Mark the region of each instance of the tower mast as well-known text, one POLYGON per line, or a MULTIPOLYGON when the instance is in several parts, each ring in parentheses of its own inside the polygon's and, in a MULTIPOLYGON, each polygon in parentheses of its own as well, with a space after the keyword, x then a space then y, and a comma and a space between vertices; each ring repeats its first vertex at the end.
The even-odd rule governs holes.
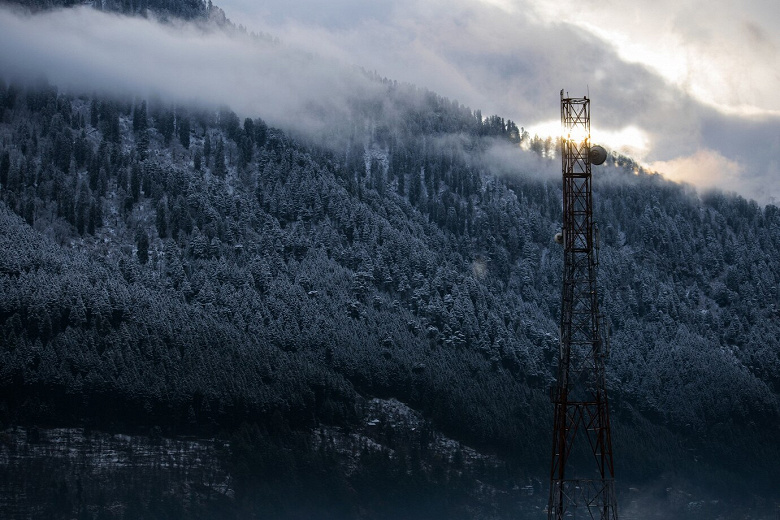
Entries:
POLYGON ((606 346, 602 335, 596 276, 598 260, 598 241, 594 234, 592 213, 591 164, 600 164, 604 159, 590 143, 590 102, 589 98, 566 98, 561 90, 561 120, 563 128, 561 147, 563 186, 563 224, 561 240, 564 248, 564 264, 557 382, 551 393, 554 409, 553 442, 548 520, 564 520, 574 518, 618 520, 614 487, 614 471, 608 405, 605 381, 605 364, 606 346))

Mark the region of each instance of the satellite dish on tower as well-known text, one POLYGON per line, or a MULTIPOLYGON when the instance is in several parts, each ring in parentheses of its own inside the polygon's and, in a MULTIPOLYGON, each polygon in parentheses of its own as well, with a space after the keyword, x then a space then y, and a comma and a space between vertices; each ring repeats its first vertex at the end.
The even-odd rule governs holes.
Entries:
POLYGON ((590 147, 588 155, 589 161, 592 165, 600 165, 604 163, 607 157, 607 153, 605 149, 598 145, 594 145, 590 147))

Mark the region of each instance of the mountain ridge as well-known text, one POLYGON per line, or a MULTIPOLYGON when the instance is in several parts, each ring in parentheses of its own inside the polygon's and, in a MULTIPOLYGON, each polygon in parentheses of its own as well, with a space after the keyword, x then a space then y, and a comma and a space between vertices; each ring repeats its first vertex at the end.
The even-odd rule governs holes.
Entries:
MULTIPOLYGON (((2 234, 0 329, 4 346, 2 420, 3 424, 88 424, 93 427, 143 429, 158 425, 171 432, 234 430, 279 422, 280 432, 309 431, 321 424, 350 429, 362 420, 359 403, 370 398, 395 398, 423 414, 437 429, 534 475, 546 474, 551 406, 546 395, 553 376, 562 263, 552 239, 560 224, 560 190, 549 172, 557 168, 552 149, 496 115, 488 118, 430 92, 381 81, 384 105, 357 104, 335 148, 275 129, 260 119, 240 119, 228 109, 208 111, 151 99, 119 100, 60 92, 55 86, 0 85, 0 169, 2 234), (497 147, 511 151, 519 166, 491 154, 497 147)), ((595 216, 602 226, 600 286, 612 328, 608 380, 613 405, 618 478, 649 483, 669 474, 696 481, 711 497, 774 496, 778 452, 772 433, 778 421, 778 306, 780 215, 778 208, 715 192, 700 195, 641 170, 628 158, 613 155, 594 177, 595 216)))

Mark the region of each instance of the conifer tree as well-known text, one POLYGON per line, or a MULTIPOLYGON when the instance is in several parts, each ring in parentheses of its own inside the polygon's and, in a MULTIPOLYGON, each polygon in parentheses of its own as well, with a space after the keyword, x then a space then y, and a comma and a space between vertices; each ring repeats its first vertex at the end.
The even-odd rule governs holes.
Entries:
POLYGON ((226 170, 224 152, 224 143, 221 137, 217 141, 214 152, 214 162, 213 173, 219 177, 224 178, 226 174, 226 170))
POLYGON ((94 235, 96 229, 102 226, 102 213, 99 201, 92 200, 91 205, 89 211, 89 217, 87 233, 94 235))
POLYGON ((95 95, 93 99, 90 106, 90 123, 93 128, 97 128, 99 122, 98 101, 95 95))
POLYGON ((202 165, 202 153, 200 148, 199 148, 195 150, 193 161, 194 169, 197 171, 201 171, 202 165))
POLYGON ((148 129, 148 124, 147 107, 145 99, 140 105, 135 108, 133 115, 133 129, 136 134, 144 132, 148 129))
POLYGON ((149 238, 145 230, 141 227, 139 227, 136 232, 135 238, 137 250, 137 255, 139 262, 143 265, 147 263, 148 261, 149 238))
POLYGON ((166 238, 168 235, 167 209, 167 205, 165 199, 161 199, 157 205, 156 222, 159 238, 166 238))
POLYGON ((10 170, 10 155, 8 151, 5 151, 0 159, 0 183, 3 187, 7 187, 8 179, 8 174, 10 170))
POLYGON ((182 114, 178 119, 178 134, 180 142, 185 149, 189 149, 190 145, 190 130, 191 132, 190 119, 182 114))
POLYGON ((140 166, 138 163, 134 163, 131 170, 130 187, 130 191, 134 202, 137 202, 139 200, 141 188, 141 176, 142 174, 140 166))
POLYGON ((211 140, 209 133, 206 133, 204 140, 203 155, 207 165, 210 158, 212 145, 211 140))

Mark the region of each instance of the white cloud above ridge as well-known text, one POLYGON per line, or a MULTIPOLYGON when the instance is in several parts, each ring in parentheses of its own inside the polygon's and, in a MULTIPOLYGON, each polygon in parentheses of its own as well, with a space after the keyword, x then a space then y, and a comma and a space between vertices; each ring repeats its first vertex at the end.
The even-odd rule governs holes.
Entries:
MULTIPOLYGON (((489 114, 497 113, 533 129, 558 117, 557 93, 562 86, 574 97, 590 92, 594 133, 613 138, 607 144, 648 164, 664 164, 709 150, 724 158, 722 168, 733 173, 732 163, 739 163, 739 182, 722 186, 763 202, 780 197, 774 136, 780 134, 779 98, 769 94, 780 88, 780 69, 777 50, 780 40, 780 18, 765 15, 773 9, 763 0, 718 7, 695 0, 627 3, 614 0, 400 0, 388 9, 386 0, 374 11, 363 7, 358 15, 330 26, 327 4, 305 0, 267 0, 263 15, 254 17, 252 7, 244 0, 225 0, 229 10, 237 9, 249 22, 294 44, 332 50, 342 61, 360 64, 383 75, 423 86, 489 114), (307 11, 304 18, 295 17, 295 11, 307 11)), ((340 4, 358 4, 359 0, 341 0, 340 4)))
MULTIPOLYGON (((667 164, 708 150, 724 158, 723 169, 730 169, 729 161, 739 165, 737 190, 762 202, 780 195, 777 160, 780 119, 768 108, 760 106, 748 114, 741 108, 756 97, 737 99, 729 110, 718 110, 696 98, 695 93, 639 60, 627 61, 613 40, 565 20, 550 19, 541 12, 546 1, 480 0, 382 0, 368 3, 357 0, 340 0, 327 4, 305 0, 269 0, 261 4, 239 0, 219 2, 233 21, 281 38, 281 48, 249 44, 246 40, 189 26, 164 27, 145 20, 129 20, 83 8, 27 19, 0 10, 0 65, 4 71, 38 67, 54 81, 96 88, 124 88, 135 93, 150 90, 177 99, 229 105, 240 114, 263 117, 276 125, 322 129, 324 113, 339 113, 356 90, 377 88, 348 67, 357 64, 392 79, 414 83, 489 114, 496 113, 527 127, 558 118, 558 90, 564 86, 574 97, 591 91, 594 131, 618 141, 621 135, 634 143, 633 153, 648 164, 667 164)), ((767 29, 748 20, 740 26, 771 54, 774 43, 767 29)), ((687 32, 674 29, 694 42, 698 28, 692 25, 687 32)), ((627 9, 622 20, 631 20, 637 11, 627 9)), ((651 34, 651 30, 640 27, 634 32, 651 34)), ((643 45, 642 35, 633 44, 643 45)))
POLYGON ((43 76, 57 85, 83 91, 124 92, 137 95, 151 93, 173 101, 218 105, 226 104, 242 115, 260 116, 280 125, 317 128, 326 123, 319 116, 323 111, 338 112, 344 110, 348 99, 378 88, 363 76, 331 59, 310 56, 293 49, 251 40, 244 34, 231 34, 190 24, 171 25, 140 18, 128 18, 83 7, 29 16, 0 9, 0 65, 5 75, 32 78, 43 76))
POLYGON ((728 159, 715 151, 707 149, 702 149, 689 156, 681 157, 666 161, 658 161, 649 165, 651 169, 663 172, 668 179, 679 182, 692 184, 704 189, 711 189, 716 188, 726 191, 739 191, 742 186, 740 186, 742 172, 742 167, 736 162, 728 159))

